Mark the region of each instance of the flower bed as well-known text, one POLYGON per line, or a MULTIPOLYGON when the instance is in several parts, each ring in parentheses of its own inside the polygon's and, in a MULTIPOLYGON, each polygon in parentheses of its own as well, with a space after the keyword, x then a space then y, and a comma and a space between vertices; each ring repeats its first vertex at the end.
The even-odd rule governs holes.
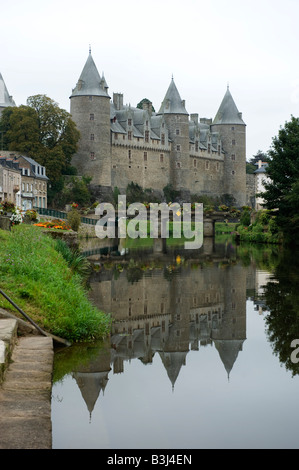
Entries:
POLYGON ((55 219, 51 221, 40 222, 33 225, 49 229, 68 230, 71 230, 71 227, 64 221, 59 219, 55 219))

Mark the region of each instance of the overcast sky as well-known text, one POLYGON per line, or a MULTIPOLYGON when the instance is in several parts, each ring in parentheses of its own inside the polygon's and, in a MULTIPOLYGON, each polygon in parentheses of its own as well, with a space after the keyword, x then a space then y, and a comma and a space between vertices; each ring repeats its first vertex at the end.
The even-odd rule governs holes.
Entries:
POLYGON ((186 0, 182 1, 174 0, 97 0, 0 0, 1 25, 0 32, 1 55, 0 70, 9 92, 13 97, 17 105, 26 104, 27 97, 37 94, 45 94, 57 102, 63 109, 70 110, 69 97, 80 75, 88 55, 90 44, 93 58, 101 75, 104 71, 111 98, 114 92, 123 92, 124 102, 135 106, 143 98, 149 98, 157 112, 165 95, 173 75, 175 83, 189 113, 198 113, 200 117, 214 118, 229 84, 230 90, 247 126, 247 160, 259 150, 266 151, 271 147, 272 139, 291 116, 299 116, 299 0, 186 0))

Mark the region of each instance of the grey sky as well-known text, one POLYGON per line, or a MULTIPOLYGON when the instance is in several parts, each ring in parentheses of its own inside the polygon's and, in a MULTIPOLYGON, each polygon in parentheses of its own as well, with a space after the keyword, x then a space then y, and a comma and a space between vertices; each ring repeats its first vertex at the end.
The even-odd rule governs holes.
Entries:
POLYGON ((17 105, 26 104, 27 97, 38 93, 45 94, 69 111, 69 97, 79 77, 88 55, 89 43, 100 74, 104 73, 111 97, 114 91, 124 93, 124 102, 134 106, 145 97, 151 100, 156 110, 160 107, 173 75, 176 85, 189 113, 198 113, 200 117, 214 118, 229 84, 231 93, 247 125, 247 160, 259 150, 267 151, 279 129, 293 115, 298 117, 299 101, 298 21, 299 15, 299 0, 225 0, 187 0, 183 2, 176 0, 127 0, 99 1, 89 0, 10 0, 0 0, 1 22, 0 36, 1 50, 0 69, 9 92, 13 97, 17 105))

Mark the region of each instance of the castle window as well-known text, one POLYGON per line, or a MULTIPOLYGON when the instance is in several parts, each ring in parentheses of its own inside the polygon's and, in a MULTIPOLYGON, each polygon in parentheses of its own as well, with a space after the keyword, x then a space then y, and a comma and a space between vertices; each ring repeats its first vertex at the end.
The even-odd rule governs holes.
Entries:
POLYGON ((132 119, 128 119, 128 125, 131 126, 132 124, 132 119))
POLYGON ((95 153, 93 152, 91 152, 90 155, 91 160, 95 160, 95 153))
POLYGON ((235 140, 232 140, 232 145, 235 145, 236 144, 235 140))
POLYGON ((212 145, 208 144, 208 153, 212 152, 211 151, 211 146, 212 145))
POLYGON ((90 114, 90 121, 94 121, 94 114, 90 114))
POLYGON ((94 134, 91 134, 90 136, 90 140, 93 141, 94 141, 94 134))
POLYGON ((128 150, 128 155, 130 161, 131 158, 131 150, 128 150))
POLYGON ((232 128, 231 126, 231 130, 234 131, 235 129, 234 125, 232 128))
POLYGON ((180 130, 178 129, 176 129, 176 135, 180 135, 180 130))
POLYGON ((147 152, 144 152, 144 161, 147 161, 147 152))
POLYGON ((180 151, 181 150, 181 146, 179 145, 176 146, 177 151, 180 151))
POLYGON ((198 145, 198 141, 196 141, 195 146, 195 151, 198 152, 199 146, 198 145))
POLYGON ((208 171, 209 167, 209 163, 207 160, 206 163, 205 167, 208 171))
POLYGON ((132 133, 130 130, 128 133, 128 140, 132 140, 132 133))
POLYGON ((233 169, 232 174, 233 175, 235 175, 235 171, 233 169))
POLYGON ((162 154, 160 154, 160 162, 163 163, 164 159, 164 155, 162 154))
POLYGON ((148 119, 146 122, 146 126, 148 126, 148 119))
POLYGON ((114 133, 114 139, 117 140, 118 140, 118 134, 116 133, 114 133))
POLYGON ((196 169, 197 165, 197 162, 195 158, 193 161, 193 165, 196 169))
POLYGON ((149 131, 145 131, 145 142, 149 142, 149 131))
POLYGON ((231 157, 231 158, 234 162, 235 158, 235 154, 232 154, 231 157))
POLYGON ((219 171, 219 163, 217 161, 216 166, 216 170, 219 171))
POLYGON ((220 157, 220 145, 218 145, 218 154, 220 157))
POLYGON ((179 162, 176 163, 177 168, 181 168, 181 163, 179 162))
POLYGON ((165 145, 165 134, 163 134, 165 133, 161 134, 161 144, 164 145, 165 145))

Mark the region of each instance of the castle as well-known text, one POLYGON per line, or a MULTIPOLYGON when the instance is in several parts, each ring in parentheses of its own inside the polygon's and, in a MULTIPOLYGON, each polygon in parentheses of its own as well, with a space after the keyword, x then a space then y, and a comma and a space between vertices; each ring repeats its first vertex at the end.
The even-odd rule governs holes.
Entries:
POLYGON ((122 93, 113 93, 113 99, 109 96, 107 83, 104 75, 100 75, 90 52, 77 83, 70 96, 70 113, 80 132, 80 139, 77 153, 73 157, 72 164, 78 169, 78 174, 92 177, 92 185, 109 190, 117 187, 121 193, 125 192, 127 185, 132 182, 137 183, 144 189, 151 189, 163 194, 163 188, 169 185, 180 193, 186 199, 192 195, 206 195, 212 197, 230 195, 234 197, 236 206, 246 205, 246 126, 228 88, 214 119, 199 118, 198 114, 189 114, 176 86, 173 77, 158 112, 153 112, 153 105, 148 101, 143 99, 143 110, 124 104, 122 93))
MULTIPOLYGON (((78 81, 70 96, 70 113, 80 133, 80 139, 77 153, 73 156, 72 163, 78 170, 78 174, 92 177, 91 185, 103 196, 111 194, 114 188, 118 188, 120 193, 125 194, 128 183, 137 183, 144 189, 150 189, 163 197, 163 190, 167 185, 180 192, 182 199, 189 200, 191 195, 204 195, 214 198, 230 194, 235 200, 235 205, 242 206, 248 203, 249 194, 254 195, 255 188, 248 192, 248 182, 246 176, 246 126, 228 87, 214 119, 199 118, 198 114, 189 114, 176 86, 173 77, 158 112, 154 112, 152 104, 147 100, 143 100, 143 110, 124 104, 122 93, 113 93, 113 99, 109 96, 107 83, 103 74, 101 78, 90 52, 78 81)), ((0 73, 0 113, 7 106, 16 106, 8 92, 3 79, 0 73)))

